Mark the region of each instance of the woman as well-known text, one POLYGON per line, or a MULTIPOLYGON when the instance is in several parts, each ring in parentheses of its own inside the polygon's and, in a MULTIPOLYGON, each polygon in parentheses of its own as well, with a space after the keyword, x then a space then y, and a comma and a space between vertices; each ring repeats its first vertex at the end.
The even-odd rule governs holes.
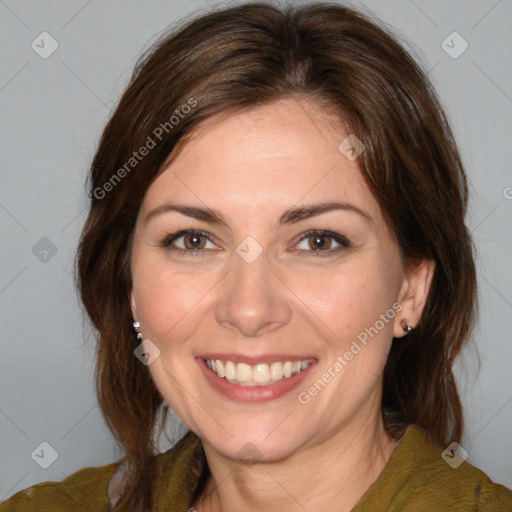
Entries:
POLYGON ((152 511, 312 510, 512 510, 512 492, 464 461, 462 408, 451 366, 472 332, 476 308, 476 281, 471 238, 464 222, 467 199, 466 177, 447 120, 424 73, 396 40, 363 14, 332 3, 280 8, 262 2, 215 11, 193 19, 161 40, 139 61, 129 86, 104 131, 90 174, 91 205, 77 254, 77 276, 82 301, 98 333, 97 391, 107 423, 127 455, 109 466, 81 470, 60 483, 40 484, 17 494, 0 507, 1 512, 16 510, 80 510, 152 511), (155 455, 154 434, 161 431, 170 407, 191 430, 168 452, 155 455))

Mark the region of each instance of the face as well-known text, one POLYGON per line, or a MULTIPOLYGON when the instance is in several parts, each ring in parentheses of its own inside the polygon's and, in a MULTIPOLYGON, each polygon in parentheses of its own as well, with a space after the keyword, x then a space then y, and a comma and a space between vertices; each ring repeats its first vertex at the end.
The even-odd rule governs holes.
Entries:
POLYGON ((224 457, 237 458, 247 457, 248 443, 255 445, 259 457, 272 461, 325 442, 344 429, 358 428, 380 409, 381 377, 393 336, 403 335, 398 304, 405 280, 399 252, 357 165, 337 148, 347 136, 340 123, 309 103, 286 98, 267 106, 205 121, 175 160, 165 169, 147 190, 136 225, 131 264, 133 287, 130 297, 133 315, 141 324, 142 332, 161 352, 148 368, 163 398, 187 426, 224 457))

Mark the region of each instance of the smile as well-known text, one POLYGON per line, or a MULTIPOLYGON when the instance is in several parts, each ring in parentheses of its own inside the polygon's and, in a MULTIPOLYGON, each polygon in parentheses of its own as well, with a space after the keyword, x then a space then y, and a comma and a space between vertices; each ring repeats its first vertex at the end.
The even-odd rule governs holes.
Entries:
POLYGON ((277 357, 276 355, 259 358, 243 356, 244 363, 239 355, 231 356, 229 360, 225 355, 210 354, 202 357, 196 357, 196 361, 207 381, 217 393, 231 400, 245 402, 264 402, 282 397, 290 393, 297 388, 318 363, 317 358, 297 359, 284 355, 277 357))
POLYGON ((306 370, 310 365, 313 360, 281 361, 274 362, 270 364, 262 363, 251 365, 240 362, 225 361, 217 359, 206 359, 206 364, 210 370, 220 377, 226 379, 229 383, 245 386, 264 386, 290 378, 306 370))

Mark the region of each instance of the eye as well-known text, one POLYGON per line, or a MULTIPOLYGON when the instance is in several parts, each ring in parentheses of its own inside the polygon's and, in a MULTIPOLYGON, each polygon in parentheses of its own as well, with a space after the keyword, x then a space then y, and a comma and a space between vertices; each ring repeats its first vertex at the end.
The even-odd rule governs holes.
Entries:
MULTIPOLYGON (((309 253, 309 255, 320 256, 328 256, 350 247, 350 242, 343 236, 333 232, 321 230, 314 231, 310 231, 302 235, 296 247, 302 252, 309 253)), ((294 252, 297 249, 293 249, 294 252)))
MULTIPOLYGON (((327 256, 332 255, 350 247, 350 243, 347 238, 339 234, 333 232, 322 230, 312 230, 300 236, 298 244, 290 251, 302 253, 298 255, 327 256)), ((169 235, 162 241, 160 245, 165 248, 176 252, 177 254, 195 257, 205 255, 205 249, 211 249, 218 250, 213 242, 210 234, 199 230, 183 230, 176 233, 169 235), (212 247, 207 247, 208 243, 212 247)))
POLYGON ((174 251, 181 255, 185 255, 198 256, 202 255, 204 249, 210 249, 215 247, 211 240, 210 234, 197 230, 184 230, 170 235, 165 238, 161 244, 161 246, 174 251), (209 243, 214 247, 205 247, 209 243))

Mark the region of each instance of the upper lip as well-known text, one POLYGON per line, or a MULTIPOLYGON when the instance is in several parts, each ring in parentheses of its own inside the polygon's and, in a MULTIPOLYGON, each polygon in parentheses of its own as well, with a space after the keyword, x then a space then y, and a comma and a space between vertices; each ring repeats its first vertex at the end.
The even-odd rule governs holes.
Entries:
POLYGON ((266 354, 249 356, 251 355, 242 355, 231 353, 210 353, 206 354, 199 355, 202 359, 208 359, 246 363, 250 365, 255 365, 261 363, 265 363, 270 364, 274 362, 298 361, 309 360, 316 360, 316 358, 312 356, 308 356, 287 354, 266 354))

